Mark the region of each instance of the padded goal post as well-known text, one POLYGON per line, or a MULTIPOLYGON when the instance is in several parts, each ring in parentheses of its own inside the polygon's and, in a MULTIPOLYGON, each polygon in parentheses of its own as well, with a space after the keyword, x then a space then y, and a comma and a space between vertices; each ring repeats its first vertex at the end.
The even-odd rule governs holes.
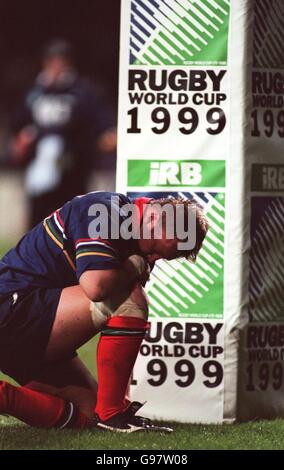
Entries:
POLYGON ((119 105, 119 134, 117 180, 117 190, 132 195, 148 195, 155 197, 171 194, 193 197, 203 205, 211 226, 195 266, 184 260, 158 262, 146 287, 150 301, 151 329, 141 348, 134 370, 130 394, 133 399, 147 402, 145 411, 153 418, 176 420, 182 422, 221 422, 284 414, 284 203, 284 3, 279 0, 122 0, 119 105))

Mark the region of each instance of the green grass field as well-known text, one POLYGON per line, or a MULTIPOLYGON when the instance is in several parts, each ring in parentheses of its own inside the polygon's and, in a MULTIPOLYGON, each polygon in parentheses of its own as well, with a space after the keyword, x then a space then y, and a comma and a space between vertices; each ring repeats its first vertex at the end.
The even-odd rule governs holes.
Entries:
POLYGON ((142 450, 214 450, 221 449, 232 450, 236 449, 251 450, 270 449, 279 450, 284 448, 283 440, 284 428, 284 420, 279 420, 268 422, 249 423, 236 425, 189 425, 173 424, 175 431, 170 435, 157 435, 152 433, 134 434, 127 436, 95 431, 59 431, 53 430, 47 431, 28 428, 27 426, 19 424, 14 420, 2 417, 0 421, 0 449, 31 449, 35 450, 46 449, 54 449, 75 450, 80 449, 123 450, 133 449, 142 450))
MULTIPOLYGON (((147 450, 215 450, 219 449, 234 450, 258 450, 263 449, 270 450, 283 450, 284 420, 264 421, 230 425, 192 425, 173 423, 174 433, 167 435, 148 433, 126 436, 106 432, 92 431, 64 431, 32 429, 14 419, 0 416, 0 450, 18 450, 22 449, 37 450, 45 449, 56 450, 94 449, 109 450, 126 450, 130 449, 147 450)), ((95 342, 89 342, 81 351, 81 357, 95 374, 95 342)), ((8 250, 8 245, 1 244, 0 254, 8 250)))

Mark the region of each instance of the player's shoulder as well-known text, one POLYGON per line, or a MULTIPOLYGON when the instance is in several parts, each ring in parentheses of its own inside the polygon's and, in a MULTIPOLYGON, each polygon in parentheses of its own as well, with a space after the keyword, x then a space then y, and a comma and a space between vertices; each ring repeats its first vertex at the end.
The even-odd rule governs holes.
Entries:
POLYGON ((84 194, 85 195, 80 195, 72 199, 71 203, 73 207, 79 209, 84 210, 87 208, 89 208, 95 204, 99 204, 104 205, 107 207, 111 207, 113 205, 119 205, 121 208, 121 205, 127 204, 131 202, 129 198, 125 195, 121 193, 114 192, 100 191, 95 191, 84 194))

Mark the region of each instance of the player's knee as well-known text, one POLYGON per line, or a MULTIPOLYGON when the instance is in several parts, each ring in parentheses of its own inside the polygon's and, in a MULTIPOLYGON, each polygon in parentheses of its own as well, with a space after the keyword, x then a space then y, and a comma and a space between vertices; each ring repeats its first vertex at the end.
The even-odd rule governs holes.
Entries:
POLYGON ((148 320, 148 300, 144 290, 140 283, 137 283, 133 289, 130 295, 126 300, 119 304, 115 302, 108 301, 104 302, 91 302, 90 307, 91 314, 93 322, 97 331, 102 330, 107 322, 111 317, 118 316, 126 316, 140 318, 144 320, 148 320))
POLYGON ((131 306, 131 308, 127 308, 127 310, 120 310, 113 315, 116 316, 120 316, 129 317, 133 317, 142 319, 146 321, 148 320, 148 311, 142 310, 144 309, 137 308, 137 306, 131 306))
POLYGON ((140 283, 137 283, 133 289, 130 296, 126 300, 126 301, 121 304, 114 314, 116 316, 127 316, 139 318, 146 320, 148 319, 148 300, 144 290, 140 283))

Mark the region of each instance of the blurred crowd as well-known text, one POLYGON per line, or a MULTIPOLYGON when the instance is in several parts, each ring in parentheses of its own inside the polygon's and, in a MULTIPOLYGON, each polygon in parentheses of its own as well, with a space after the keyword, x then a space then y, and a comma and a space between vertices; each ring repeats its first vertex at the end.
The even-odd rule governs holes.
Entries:
POLYGON ((90 186, 90 176, 98 168, 103 167, 113 171, 115 167, 116 139, 116 109, 109 103, 106 95, 92 82, 80 74, 76 66, 76 58, 71 44, 63 39, 53 39, 46 44, 41 55, 41 64, 34 80, 11 116, 7 125, 7 130, 2 151, 2 166, 12 171, 21 169, 24 174, 24 186, 29 208, 26 223, 26 229, 31 228, 65 202, 75 196, 98 188, 90 186))

